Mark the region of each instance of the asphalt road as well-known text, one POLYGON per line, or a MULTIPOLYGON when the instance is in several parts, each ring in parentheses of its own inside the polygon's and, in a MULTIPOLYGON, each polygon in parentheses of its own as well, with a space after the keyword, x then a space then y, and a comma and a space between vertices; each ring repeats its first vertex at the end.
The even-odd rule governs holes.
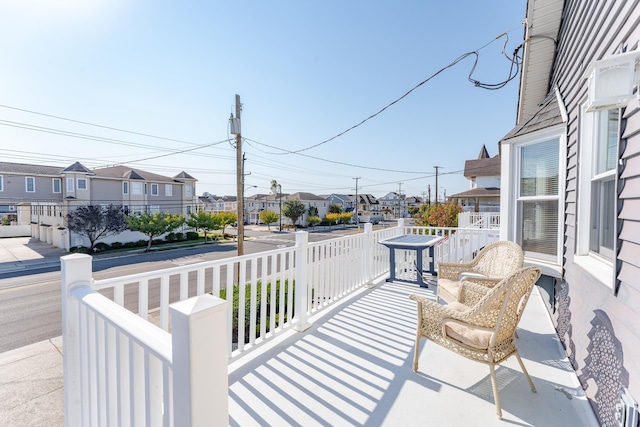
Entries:
MULTIPOLYGON (((60 271, 59 266, 49 266, 42 270, 30 270, 27 275, 21 272, 0 274, 0 353, 61 335, 61 314, 60 271)), ((168 268, 185 264, 220 259, 234 256, 237 249, 235 244, 213 244, 175 250, 116 257, 95 257, 93 263, 94 279, 102 279, 168 268)), ((245 242, 245 253, 249 254, 271 250, 279 247, 294 245, 295 235, 291 233, 263 233, 255 233, 252 239, 245 242)), ((309 241, 319 241, 360 232, 356 229, 344 229, 327 232, 309 234, 309 241)), ((136 289, 128 289, 125 293, 125 306, 133 310, 137 308, 137 295, 131 295, 136 289)), ((170 286, 170 301, 176 301, 179 296, 179 286, 170 286)), ((152 289, 150 293, 150 308, 158 304, 153 296, 159 293, 152 289)), ((190 295, 195 294, 195 283, 189 291, 190 295)))

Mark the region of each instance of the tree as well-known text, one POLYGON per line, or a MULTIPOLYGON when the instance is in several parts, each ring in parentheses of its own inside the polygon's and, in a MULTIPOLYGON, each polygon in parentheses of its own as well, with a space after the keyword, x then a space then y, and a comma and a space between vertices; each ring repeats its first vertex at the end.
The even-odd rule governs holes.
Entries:
POLYGON ((336 203, 332 203, 329 207, 329 213, 335 213, 339 214, 342 213, 342 207, 340 204, 336 203))
POLYGON ((444 204, 432 205, 423 211, 422 218, 422 225, 436 227, 457 227, 458 221, 457 214, 463 211, 459 205, 452 203, 448 203, 444 204))
POLYGON ((337 224, 340 219, 340 213, 328 213, 325 218, 330 224, 334 224, 333 223, 337 224))
POLYGON ((316 216, 309 216, 307 220, 308 225, 312 227, 314 226, 322 221, 320 217, 316 216))
POLYGON ((281 216, 274 211, 269 210, 265 210, 260 213, 259 217, 262 222, 267 224, 268 226, 269 232, 270 230, 270 224, 278 221, 280 217, 281 216))
POLYGON ((306 211, 305 205, 299 200, 295 199, 292 199, 285 202, 282 210, 282 214, 291 220, 295 228, 299 218, 303 216, 306 211))
POLYGON ((216 220, 221 225, 223 236, 225 232, 226 226, 236 223, 238 219, 237 213, 230 211, 221 211, 213 213, 213 215, 216 220))
POLYGON ((125 219, 128 225, 132 230, 141 232, 149 237, 148 245, 146 251, 150 251, 153 238, 172 231, 183 225, 185 220, 182 214, 172 214, 165 212, 160 212, 153 214, 146 212, 133 214, 125 219))
POLYGON ((282 214, 282 189, 281 184, 279 184, 276 180, 272 180, 271 183, 271 193, 279 196, 279 211, 280 226, 279 228, 281 232, 282 230, 281 216, 282 214))
POLYGON ((122 206, 111 204, 107 206, 95 206, 91 205, 85 206, 81 206, 74 210, 68 213, 66 219, 69 230, 88 238, 90 242, 90 249, 93 250, 96 242, 101 238, 117 234, 127 229, 127 225, 122 206))
POLYGON ((311 217, 318 217, 318 208, 315 206, 309 206, 307 212, 310 218, 311 217))
POLYGON ((341 222, 346 224, 353 217, 353 213, 351 212, 342 212, 344 213, 340 213, 340 218, 341 222))
POLYGON ((189 213, 189 218, 185 221, 188 226, 193 228, 204 233, 204 243, 207 244, 207 235, 209 231, 218 230, 223 227, 221 223, 220 224, 220 219, 215 217, 214 214, 208 213, 201 209, 196 212, 189 213))

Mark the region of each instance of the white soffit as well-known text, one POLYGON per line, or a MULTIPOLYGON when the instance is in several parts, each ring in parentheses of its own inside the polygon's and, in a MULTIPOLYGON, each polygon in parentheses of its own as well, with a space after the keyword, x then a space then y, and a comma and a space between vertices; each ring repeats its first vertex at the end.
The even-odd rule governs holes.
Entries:
POLYGON ((517 124, 535 113, 539 108, 539 104, 548 94, 550 73, 553 65, 555 46, 553 40, 557 40, 564 2, 563 0, 528 0, 526 27, 526 41, 524 51, 524 61, 521 78, 517 117, 517 124))

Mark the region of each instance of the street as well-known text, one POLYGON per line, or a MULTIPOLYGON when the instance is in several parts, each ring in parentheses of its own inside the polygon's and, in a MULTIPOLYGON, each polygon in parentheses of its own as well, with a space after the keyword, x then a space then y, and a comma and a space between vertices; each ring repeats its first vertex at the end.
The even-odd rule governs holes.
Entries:
MULTIPOLYGON (((49 266, 41 270, 0 274, 0 353, 61 335, 60 267, 49 266)), ((94 279, 103 279, 163 269, 185 264, 221 259, 235 256, 237 248, 234 243, 200 245, 188 248, 123 256, 95 257, 93 263, 94 279)), ((295 233, 276 233, 252 232, 247 234, 250 239, 245 241, 245 253, 250 254, 293 245, 295 241, 295 233)), ((363 231, 355 228, 349 228, 309 234, 309 242, 324 240, 363 231)), ((179 286, 170 286, 170 301, 176 301, 179 296, 179 286)), ((135 298, 125 298, 127 308, 136 310, 135 298)), ((150 307, 158 306, 158 301, 149 300, 150 307)))

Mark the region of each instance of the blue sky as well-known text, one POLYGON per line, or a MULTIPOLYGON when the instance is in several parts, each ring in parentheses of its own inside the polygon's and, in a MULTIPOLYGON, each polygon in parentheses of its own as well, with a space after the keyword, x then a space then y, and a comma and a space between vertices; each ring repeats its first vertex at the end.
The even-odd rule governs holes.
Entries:
MULTIPOLYGON (((519 77, 500 90, 487 91, 466 81, 474 60, 470 57, 447 69, 375 117, 338 138, 297 154, 289 153, 325 142, 383 108, 463 54, 480 49, 501 34, 508 32, 507 54, 522 42, 526 0, 436 2, 432 1, 324 2, 289 1, 190 2, 93 0, 23 0, 3 3, 0 18, 0 137, 3 161, 65 166, 77 160, 91 168, 122 163, 171 177, 183 170, 198 178, 198 192, 235 196, 235 150, 229 145, 228 118, 235 109, 235 94, 241 95, 246 181, 247 194, 268 193, 271 179, 281 182, 284 193, 307 191, 317 194, 354 193, 358 176, 358 191, 380 197, 391 191, 421 196, 429 184, 435 197, 435 166, 441 166, 438 182, 440 197, 466 190, 470 186, 462 174, 465 160, 476 158, 484 143, 492 157, 498 153, 498 141, 514 126, 519 77)), ((507 78, 510 63, 502 54, 505 36, 481 49, 474 77, 484 83, 499 83, 507 78)))

